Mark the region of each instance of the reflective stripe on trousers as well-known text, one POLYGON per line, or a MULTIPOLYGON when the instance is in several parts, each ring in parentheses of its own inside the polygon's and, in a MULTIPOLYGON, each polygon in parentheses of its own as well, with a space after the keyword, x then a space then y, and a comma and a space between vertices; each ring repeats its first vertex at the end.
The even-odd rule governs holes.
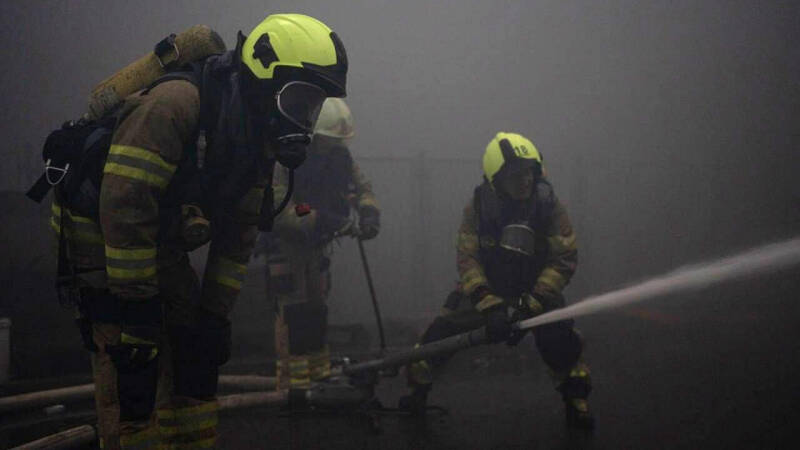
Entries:
POLYGON ((216 442, 217 436, 218 415, 219 405, 216 400, 204 402, 187 399, 181 401, 177 401, 170 406, 157 409, 158 429, 160 433, 161 442, 160 449, 206 448, 213 448, 216 442), (181 403, 197 403, 188 405, 181 405, 181 403))

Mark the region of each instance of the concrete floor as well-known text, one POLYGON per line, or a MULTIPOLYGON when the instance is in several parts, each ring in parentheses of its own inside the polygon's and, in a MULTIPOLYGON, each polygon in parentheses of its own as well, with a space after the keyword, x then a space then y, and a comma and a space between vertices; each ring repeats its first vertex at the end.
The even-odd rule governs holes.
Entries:
MULTIPOLYGON (((529 337, 515 350, 501 345, 467 350, 457 355, 438 377, 430 401, 448 409, 447 415, 430 414, 424 421, 395 416, 382 417, 380 434, 371 433, 366 421, 357 417, 279 417, 274 410, 259 410, 225 414, 221 421, 221 449, 269 448, 290 449, 498 449, 527 448, 558 449, 596 448, 601 449, 729 449, 734 448, 763 449, 795 448, 795 431, 800 421, 800 277, 796 271, 732 284, 720 289, 646 303, 634 307, 580 319, 577 324, 587 339, 586 359, 590 363, 595 387, 590 401, 598 423, 593 434, 566 431, 560 401, 529 337)), ((377 393, 385 406, 393 406, 405 390, 402 377, 382 380, 377 393)))
MULTIPOLYGON (((429 401, 447 409, 447 415, 432 413, 424 420, 388 415, 380 418, 381 434, 374 433, 365 419, 356 415, 283 417, 276 410, 256 409, 221 414, 219 449, 502 449, 525 448, 558 449, 733 449, 766 449, 795 448, 795 431, 800 421, 800 278, 797 269, 676 298, 666 298, 579 319, 577 325, 586 338, 586 360, 591 364, 594 387, 591 402, 598 424, 593 434, 565 430, 561 403, 529 337, 514 349, 499 345, 469 349, 457 354, 439 375, 429 401)), ((30 440, 29 433, 49 431, 55 424, 33 427, 34 416, 26 432, 13 432, 15 417, 0 417, 0 447, 30 440)), ((394 406, 405 390, 403 376, 381 380, 376 392, 384 406, 394 406)), ((232 361, 225 371, 267 371, 268 364, 259 358, 232 361)), ((73 416, 62 419, 62 428, 93 420, 86 404, 83 411, 72 405, 73 416)))

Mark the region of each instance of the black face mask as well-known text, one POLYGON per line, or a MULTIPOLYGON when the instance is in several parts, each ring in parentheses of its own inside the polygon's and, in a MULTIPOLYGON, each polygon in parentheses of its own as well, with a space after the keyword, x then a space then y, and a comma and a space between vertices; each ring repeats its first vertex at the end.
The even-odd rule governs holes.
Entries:
POLYGON ((252 122, 258 129, 268 131, 266 136, 275 152, 275 158, 281 165, 294 170, 304 162, 313 133, 313 128, 326 95, 321 89, 309 83, 295 81, 288 83, 274 95, 268 95, 264 84, 259 86, 251 81, 243 96, 252 122))
POLYGON ((299 81, 293 81, 284 85, 275 95, 275 104, 277 108, 276 122, 273 131, 276 137, 276 160, 289 169, 294 169, 300 166, 306 158, 307 148, 311 141, 312 133, 327 93, 315 84, 299 81))
POLYGON ((272 130, 275 136, 274 141, 275 157, 278 162, 285 167, 292 170, 298 167, 305 161, 307 154, 307 148, 311 141, 311 133, 302 129, 293 123, 281 117, 277 117, 274 121, 272 130))
POLYGON ((284 166, 293 170, 304 162, 306 154, 306 148, 311 140, 311 134, 284 117, 277 108, 273 97, 264 96, 258 97, 252 94, 245 93, 244 97, 249 125, 248 139, 251 145, 260 146, 267 142, 275 152, 275 159, 284 166), (253 101, 255 97, 259 101, 253 101))

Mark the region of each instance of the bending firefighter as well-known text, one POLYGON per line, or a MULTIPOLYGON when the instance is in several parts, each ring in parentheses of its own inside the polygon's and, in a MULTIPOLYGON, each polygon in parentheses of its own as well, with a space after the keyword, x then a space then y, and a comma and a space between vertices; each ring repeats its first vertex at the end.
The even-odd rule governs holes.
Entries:
POLYGON ((335 33, 318 20, 303 15, 283 14, 269 16, 246 37, 240 32, 236 49, 197 62, 189 72, 176 72, 126 99, 116 113, 110 149, 103 167, 97 216, 78 211, 57 188, 52 223, 60 238, 60 268, 68 267, 71 275, 63 287, 80 311, 79 322, 86 345, 92 352, 99 434, 103 448, 211 448, 216 442, 218 367, 229 359, 231 343, 230 313, 239 292, 259 228, 269 228, 272 215, 271 175, 275 161, 293 168, 301 164, 324 98, 344 95, 347 64, 344 48, 335 33), (204 242, 188 242, 181 236, 181 225, 202 223, 202 216, 210 220, 210 249, 202 285, 190 265, 186 253, 204 242), (206 143, 202 164, 198 162, 198 135, 203 132, 206 143))
MULTIPOLYGON (((466 206, 457 241, 457 264, 460 277, 459 287, 447 298, 443 314, 435 319, 422 336, 422 344, 474 329, 485 325, 490 342, 507 342, 508 346, 518 344, 526 332, 511 332, 510 323, 565 306, 562 291, 575 271, 577 260, 575 236, 563 205, 559 202, 543 170, 541 155, 529 140, 518 134, 500 132, 489 142, 483 158, 484 182, 475 189, 472 201, 466 206)), ((592 428, 594 423, 586 400, 591 388, 588 367, 581 361, 582 341, 571 319, 537 327, 532 330, 539 353, 553 374, 557 388, 565 402, 567 423, 573 427, 592 428)), ((417 414, 424 412, 432 381, 431 367, 444 363, 446 357, 434 360, 417 362, 407 368, 412 393, 400 399, 400 407, 417 414)))
MULTIPOLYGON (((295 173, 293 202, 276 218, 273 233, 261 235, 258 252, 267 254, 268 291, 276 305, 275 330, 278 388, 308 389, 312 381, 322 380, 330 376, 330 355, 326 337, 328 312, 326 302, 330 288, 330 253, 332 240, 339 236, 349 235, 364 240, 374 238, 379 232, 380 214, 371 186, 353 160, 348 145, 354 134, 353 119, 347 104, 339 98, 328 98, 323 105, 306 162, 295 173), (357 212, 357 220, 350 212, 357 212)), ((287 189, 287 175, 284 171, 275 175, 275 199, 283 198, 287 189)))

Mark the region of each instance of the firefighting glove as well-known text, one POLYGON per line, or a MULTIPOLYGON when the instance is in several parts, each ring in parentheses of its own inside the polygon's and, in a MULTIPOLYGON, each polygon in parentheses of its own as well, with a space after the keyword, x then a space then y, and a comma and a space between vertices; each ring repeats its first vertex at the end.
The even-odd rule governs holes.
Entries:
POLYGON ((151 365, 159 355, 158 340, 161 330, 161 323, 162 311, 160 302, 157 297, 138 300, 122 300, 121 334, 119 344, 106 345, 106 350, 115 366, 121 372, 126 373, 135 372, 151 365))
POLYGON ((362 240, 367 240, 375 238, 379 232, 380 226, 380 213, 377 208, 370 206, 364 206, 359 209, 359 238, 362 240))
POLYGON ((488 287, 480 286, 472 293, 471 298, 476 310, 484 315, 486 326, 486 332, 487 340, 491 343, 496 343, 507 339, 511 331, 511 329, 506 310, 506 305, 504 299, 496 295, 492 294, 488 287))
MULTIPOLYGON (((514 323, 534 317, 544 312, 544 307, 537 299, 528 293, 524 293, 520 298, 516 305, 511 317, 511 322, 514 323)), ((510 336, 506 342, 508 346, 516 346, 524 337, 528 330, 519 330, 517 329, 512 331, 510 336)))

